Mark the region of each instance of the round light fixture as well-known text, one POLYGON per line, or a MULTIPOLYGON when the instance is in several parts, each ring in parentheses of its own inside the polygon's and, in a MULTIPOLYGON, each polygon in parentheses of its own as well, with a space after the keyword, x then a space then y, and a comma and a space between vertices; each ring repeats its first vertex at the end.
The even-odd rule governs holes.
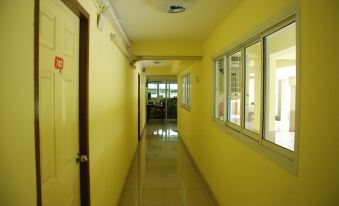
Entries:
POLYGON ((155 7, 156 9, 166 13, 172 13, 170 14, 180 13, 186 11, 187 11, 191 4, 191 0, 155 0, 155 7))
POLYGON ((170 6, 170 7, 168 11, 168 13, 180 13, 185 11, 186 10, 183 6, 177 5, 179 6, 174 5, 170 6))

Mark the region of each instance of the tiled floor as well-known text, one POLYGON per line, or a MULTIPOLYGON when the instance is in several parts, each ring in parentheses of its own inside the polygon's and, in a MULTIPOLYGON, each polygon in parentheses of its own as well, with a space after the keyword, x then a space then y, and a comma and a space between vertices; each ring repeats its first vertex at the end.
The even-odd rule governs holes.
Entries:
POLYGON ((165 124, 157 123, 153 123, 148 125, 142 140, 139 145, 139 150, 134 161, 123 192, 120 204, 122 206, 210 206, 215 205, 210 194, 207 189, 203 181, 187 153, 182 143, 178 137, 176 124, 170 123, 165 124))

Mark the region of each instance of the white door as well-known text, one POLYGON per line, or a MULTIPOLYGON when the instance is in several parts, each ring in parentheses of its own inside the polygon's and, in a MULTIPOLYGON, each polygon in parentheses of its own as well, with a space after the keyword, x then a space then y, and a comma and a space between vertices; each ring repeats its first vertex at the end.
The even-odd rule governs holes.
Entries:
POLYGON ((40 123, 40 151, 42 200, 43 206, 76 206, 80 205, 80 175, 79 164, 76 163, 76 155, 79 150, 78 117, 78 107, 79 47, 79 19, 59 0, 41 0, 40 11, 39 47, 40 51, 39 60, 39 101, 40 123), (55 62, 56 57, 60 58, 56 64, 64 69, 57 69, 55 62))

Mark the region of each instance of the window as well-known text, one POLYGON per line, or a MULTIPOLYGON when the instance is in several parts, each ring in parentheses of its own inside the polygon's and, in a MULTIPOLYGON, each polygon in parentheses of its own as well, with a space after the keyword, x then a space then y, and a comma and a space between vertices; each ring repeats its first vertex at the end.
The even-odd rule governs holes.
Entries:
POLYGON ((168 84, 168 91, 167 89, 168 93, 168 97, 171 98, 177 98, 177 84, 171 83, 172 84, 168 84))
POLYGON ((295 22, 269 35, 264 38, 265 50, 265 86, 266 84, 265 91, 266 96, 265 101, 265 115, 266 119, 265 126, 265 134, 264 138, 269 141, 292 151, 294 150, 295 128, 295 113, 296 91, 296 24, 295 22))
POLYGON ((245 129, 257 134, 261 134, 261 122, 262 90, 261 92, 262 84, 262 53, 261 49, 262 43, 258 42, 245 48, 245 75, 244 73, 245 79, 245 98, 244 125, 245 129))
POLYGON ((215 107, 215 118, 222 121, 225 121, 225 113, 226 109, 225 98, 225 75, 226 77, 225 70, 225 62, 223 57, 222 57, 215 62, 215 95, 214 99, 215 107))
POLYGON ((186 103, 186 91, 187 93, 186 88, 186 84, 187 84, 185 76, 182 76, 181 79, 181 104, 183 107, 186 103))
POLYGON ((241 63, 242 55, 240 51, 236 52, 237 53, 231 54, 228 58, 228 90, 228 116, 227 121, 236 125, 240 126, 241 101, 241 80, 242 70, 241 63))
POLYGON ((297 56, 297 25, 294 15, 261 33, 256 36, 232 49, 221 57, 216 58, 214 64, 214 109, 213 113, 214 119, 224 121, 226 126, 241 137, 255 139, 250 144, 259 144, 263 150, 268 151, 267 154, 272 155, 276 154, 276 160, 282 164, 286 164, 286 162, 290 162, 295 171, 297 167, 292 162, 297 159, 295 144, 296 140, 296 124, 298 120, 296 119, 298 98, 297 93, 298 83, 297 56), (282 156, 287 158, 284 160, 281 159, 282 156))
POLYGON ((157 98, 158 96, 157 88, 157 84, 155 83, 149 83, 148 86, 148 91, 151 95, 151 98, 157 98))
POLYGON ((166 98, 166 84, 164 83, 159 83, 159 97, 162 98, 166 98))
POLYGON ((181 101, 182 107, 189 109, 190 107, 190 90, 191 86, 190 81, 190 73, 187 74, 182 76, 181 79, 182 82, 181 83, 182 87, 181 88, 182 97, 181 101))

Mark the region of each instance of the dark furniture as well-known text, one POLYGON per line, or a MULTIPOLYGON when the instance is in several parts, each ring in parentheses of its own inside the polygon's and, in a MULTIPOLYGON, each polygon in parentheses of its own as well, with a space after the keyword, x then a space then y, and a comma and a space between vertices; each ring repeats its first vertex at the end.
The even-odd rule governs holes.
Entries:
POLYGON ((161 119, 163 122, 163 120, 165 117, 165 107, 163 105, 159 105, 147 104, 147 122, 150 119, 161 119))

